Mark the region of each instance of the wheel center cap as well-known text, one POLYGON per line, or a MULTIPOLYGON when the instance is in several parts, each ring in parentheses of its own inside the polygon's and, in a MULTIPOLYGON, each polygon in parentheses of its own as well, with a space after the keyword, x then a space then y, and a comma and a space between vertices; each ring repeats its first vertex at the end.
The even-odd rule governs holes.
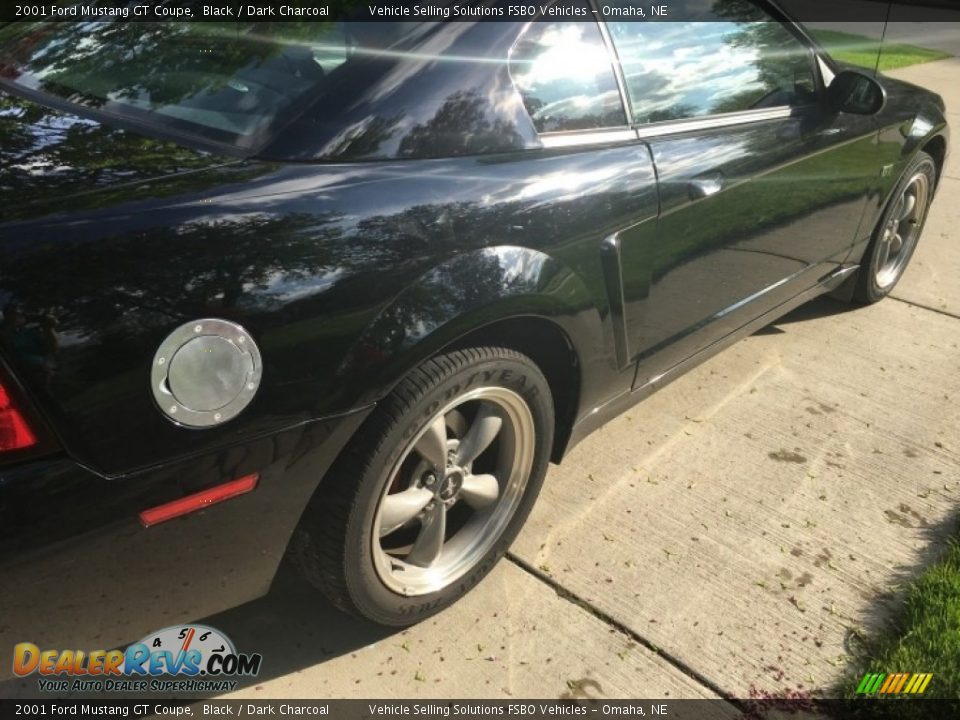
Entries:
POLYGON ((444 500, 448 500, 454 497, 461 489, 463 482, 464 474, 462 470, 457 468, 449 471, 441 484, 439 492, 439 497, 444 500))

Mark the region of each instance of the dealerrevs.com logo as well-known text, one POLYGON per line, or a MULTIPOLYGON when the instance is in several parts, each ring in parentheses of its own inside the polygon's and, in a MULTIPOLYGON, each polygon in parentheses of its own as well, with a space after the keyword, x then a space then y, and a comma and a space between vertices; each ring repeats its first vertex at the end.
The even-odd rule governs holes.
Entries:
POLYGON ((256 676, 260 671, 262 656, 258 653, 238 653, 229 637, 216 629, 200 625, 170 626, 147 636, 123 650, 71 650, 43 649, 30 642, 18 643, 13 650, 13 672, 21 678, 35 673, 39 675, 38 683, 40 691, 120 692, 155 691, 172 692, 222 692, 234 689, 239 682, 233 678, 244 676, 256 676))

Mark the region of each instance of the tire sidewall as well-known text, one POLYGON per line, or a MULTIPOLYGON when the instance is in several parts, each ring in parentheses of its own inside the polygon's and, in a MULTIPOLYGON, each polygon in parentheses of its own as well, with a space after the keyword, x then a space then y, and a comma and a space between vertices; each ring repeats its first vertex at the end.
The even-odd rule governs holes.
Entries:
POLYGON ((480 360, 445 375, 401 415, 389 430, 360 481, 361 485, 347 525, 346 552, 344 567, 347 588, 354 603, 364 615, 381 623, 392 625, 409 625, 431 615, 458 600, 477 584, 504 554, 520 530, 539 492, 548 465, 553 433, 553 406, 549 386, 535 365, 521 356, 480 360), (410 444, 423 430, 440 409, 468 391, 487 386, 503 387, 514 391, 526 402, 534 419, 535 445, 531 470, 524 493, 505 529, 490 549, 473 568, 448 586, 436 592, 409 597, 398 594, 382 584, 374 565, 371 530, 387 477, 410 444))

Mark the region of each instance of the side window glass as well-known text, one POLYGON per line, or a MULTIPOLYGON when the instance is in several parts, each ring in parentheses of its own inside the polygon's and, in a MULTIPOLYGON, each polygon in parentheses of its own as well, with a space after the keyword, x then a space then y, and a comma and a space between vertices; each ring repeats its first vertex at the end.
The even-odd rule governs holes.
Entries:
MULTIPOLYGON (((626 88, 631 101, 635 123, 649 123, 771 107, 805 105, 815 101, 817 89, 812 55, 807 47, 786 28, 748 0, 676 0, 670 4, 670 21, 629 22, 616 20, 617 14, 608 15, 608 28, 623 68, 626 88)), ((609 0, 610 5, 626 13, 639 3, 628 0, 609 0)))
POLYGON ((509 62, 510 74, 539 133, 625 126, 627 122, 610 57, 604 44, 599 28, 595 22, 532 22, 511 50, 509 62))

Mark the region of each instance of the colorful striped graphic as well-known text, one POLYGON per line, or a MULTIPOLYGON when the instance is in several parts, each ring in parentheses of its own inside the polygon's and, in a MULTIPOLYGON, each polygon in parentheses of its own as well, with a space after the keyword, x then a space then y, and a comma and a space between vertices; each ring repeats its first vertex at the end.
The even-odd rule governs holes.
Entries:
POLYGON ((891 674, 879 673, 867 673, 863 678, 856 691, 856 695, 918 695, 924 693, 932 678, 932 673, 895 673, 891 674))

